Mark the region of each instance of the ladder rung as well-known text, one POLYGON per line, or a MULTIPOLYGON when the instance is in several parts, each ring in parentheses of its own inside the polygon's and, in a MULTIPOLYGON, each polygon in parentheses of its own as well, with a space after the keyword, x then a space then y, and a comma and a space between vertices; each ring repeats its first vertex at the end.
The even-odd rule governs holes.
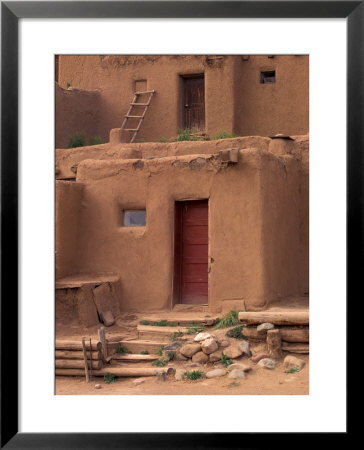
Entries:
POLYGON ((145 106, 149 106, 149 103, 131 103, 131 105, 145 106))
POLYGON ((144 116, 136 115, 127 115, 124 117, 131 118, 141 118, 144 116))
POLYGON ((138 129, 126 129, 126 128, 123 130, 128 131, 137 131, 140 129, 136 128, 138 129))
POLYGON ((135 92, 135 95, 150 94, 154 93, 155 91, 153 90, 151 91, 143 91, 135 92))

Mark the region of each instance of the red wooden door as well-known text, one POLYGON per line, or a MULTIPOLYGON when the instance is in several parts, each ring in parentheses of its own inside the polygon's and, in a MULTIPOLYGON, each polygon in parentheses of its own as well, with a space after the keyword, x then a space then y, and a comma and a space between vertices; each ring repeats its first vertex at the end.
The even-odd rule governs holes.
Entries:
POLYGON ((174 285, 175 301, 185 304, 208 304, 208 200, 200 200, 196 201, 176 202, 176 219, 175 242, 175 267, 174 285))
POLYGON ((203 74, 198 76, 183 78, 184 82, 183 111, 184 109, 183 118, 184 116, 183 127, 192 130, 196 130, 203 131, 205 128, 205 111, 204 78, 203 74))

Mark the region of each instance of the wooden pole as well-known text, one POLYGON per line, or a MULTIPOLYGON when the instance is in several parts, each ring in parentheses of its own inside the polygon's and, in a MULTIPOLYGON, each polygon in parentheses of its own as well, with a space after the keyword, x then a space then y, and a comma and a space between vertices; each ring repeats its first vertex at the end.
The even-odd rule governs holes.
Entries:
POLYGON ((99 339, 101 343, 102 349, 102 353, 103 359, 105 362, 108 355, 107 342, 107 340, 106 342, 105 327, 103 326, 99 328, 98 333, 99 339))
MULTIPOLYGON (((86 378, 86 382, 88 382, 90 381, 89 374, 88 365, 86 349, 85 339, 83 336, 82 341, 82 345, 84 358, 85 374, 86 378)), ((57 366, 57 360, 56 362, 56 368, 57 366)))
MULTIPOLYGON (((56 350, 55 355, 56 359, 68 359, 83 360, 84 358, 83 351, 74 351, 60 350, 56 350)), ((91 352, 92 360, 98 360, 102 358, 101 352, 97 351, 93 351, 91 352)))
POLYGON ((267 335, 267 340, 268 352, 271 357, 275 359, 281 359, 282 355, 281 342, 281 335, 279 330, 277 329, 271 329, 273 330, 268 330, 267 335))
POLYGON ((90 348, 89 348, 90 364, 89 369, 90 375, 90 379, 92 379, 92 347, 91 338, 89 338, 89 344, 90 348))
MULTIPOLYGON (((83 346, 81 342, 77 341, 69 340, 56 340, 56 350, 66 350, 70 351, 75 350, 81 351, 83 350, 83 346)), ((100 342, 95 340, 92 340, 92 342, 91 346, 93 351, 101 351, 102 347, 100 342)), ((88 343, 90 342, 85 342, 86 348, 88 349, 90 344, 88 343)))

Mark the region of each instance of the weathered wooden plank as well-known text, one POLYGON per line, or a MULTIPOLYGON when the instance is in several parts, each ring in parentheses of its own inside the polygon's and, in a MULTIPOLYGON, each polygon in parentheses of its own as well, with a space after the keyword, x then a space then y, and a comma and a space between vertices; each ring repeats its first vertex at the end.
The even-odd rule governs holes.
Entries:
MULTIPOLYGON (((298 328, 296 327, 288 327, 282 326, 278 328, 281 332, 282 340, 289 342, 309 342, 309 327, 298 328)), ((250 339, 255 340, 260 340, 262 341, 266 339, 266 333, 258 333, 255 326, 248 326, 243 328, 243 334, 250 339)))
POLYGON ((259 324, 268 322, 279 325, 309 325, 309 311, 279 311, 281 312, 273 311, 259 311, 257 312, 239 312, 239 321, 243 323, 252 324, 259 324))
MULTIPOLYGON (((69 369, 67 368, 74 369, 82 369, 83 375, 85 375, 85 362, 84 360, 64 359, 56 359, 55 361, 55 365, 56 369, 69 369)), ((102 362, 99 360, 92 360, 92 369, 101 369, 102 367, 102 362)), ((88 359, 87 363, 89 367, 90 365, 90 361, 88 359)))
MULTIPOLYGON (((56 340, 55 346, 56 350, 78 350, 82 351, 83 350, 81 338, 78 342, 78 340, 56 340)), ((94 340, 92 340, 92 344, 91 344, 93 352, 94 351, 101 351, 102 349, 101 342, 94 340)), ((90 348, 89 342, 85 342, 86 346, 86 350, 90 348)))
MULTIPOLYGON (((55 355, 56 359, 70 359, 83 360, 84 358, 83 351, 76 351, 60 350, 56 350, 55 355)), ((91 354, 93 360, 97 360, 101 359, 101 353, 98 351, 92 351, 91 354)))

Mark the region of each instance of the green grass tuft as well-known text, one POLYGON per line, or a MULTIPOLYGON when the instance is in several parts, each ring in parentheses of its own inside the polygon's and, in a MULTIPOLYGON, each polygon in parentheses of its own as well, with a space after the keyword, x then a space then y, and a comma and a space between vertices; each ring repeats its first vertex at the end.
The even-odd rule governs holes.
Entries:
POLYGON ((286 372, 284 373, 296 373, 300 371, 301 370, 297 367, 293 367, 284 371, 286 372))
POLYGON ((130 354, 133 352, 131 351, 127 348, 128 347, 122 346, 120 343, 116 350, 116 353, 121 354, 130 354))
POLYGON ((116 380, 116 376, 112 373, 109 372, 104 375, 104 383, 106 384, 110 384, 115 382, 116 380))
POLYGON ((138 323, 141 325, 149 325, 150 323, 150 322, 146 320, 142 320, 138 323))
POLYGON ((158 355, 161 356, 163 355, 164 346, 160 346, 157 352, 158 355))
POLYGON ((190 380, 196 380, 202 378, 204 374, 203 373, 202 371, 198 370, 193 370, 195 371, 187 372, 183 375, 190 380))
POLYGON ((101 137, 97 136, 94 136, 90 138, 90 145, 98 145, 103 144, 103 139, 102 141, 101 137))
POLYGON ((237 137, 238 136, 234 133, 229 133, 223 130, 221 130, 210 139, 214 140, 225 139, 237 137))
POLYGON ((85 132, 81 131, 83 132, 76 132, 75 134, 71 135, 69 139, 68 148, 73 148, 82 147, 86 145, 86 143, 85 132))
POLYGON ((215 329, 225 328, 230 327, 235 325, 239 325, 238 315, 239 311, 233 310, 231 310, 231 311, 225 314, 222 318, 218 319, 215 329))
POLYGON ((222 356, 219 362, 225 366, 225 367, 229 367, 232 364, 229 358, 223 353, 222 352, 222 356))
POLYGON ((142 355, 149 355, 149 352, 146 350, 144 350, 139 353, 142 355))
POLYGON ((177 325, 175 323, 169 322, 166 320, 161 320, 157 322, 156 322, 150 325, 164 327, 168 326, 171 327, 176 327, 177 325))
POLYGON ((247 337, 243 335, 242 331, 243 327, 243 325, 242 325, 235 327, 227 331, 226 336, 229 337, 241 340, 245 339, 245 340, 249 339, 247 337))
POLYGON ((205 330, 205 326, 204 325, 192 323, 192 324, 187 325, 187 334, 193 334, 204 331, 205 330))
POLYGON ((152 364, 155 366, 160 367, 164 367, 167 363, 167 361, 163 359, 157 359, 159 360, 155 360, 152 364))
POLYGON ((180 331, 175 332, 173 333, 171 338, 172 342, 174 342, 184 335, 184 333, 180 331))

